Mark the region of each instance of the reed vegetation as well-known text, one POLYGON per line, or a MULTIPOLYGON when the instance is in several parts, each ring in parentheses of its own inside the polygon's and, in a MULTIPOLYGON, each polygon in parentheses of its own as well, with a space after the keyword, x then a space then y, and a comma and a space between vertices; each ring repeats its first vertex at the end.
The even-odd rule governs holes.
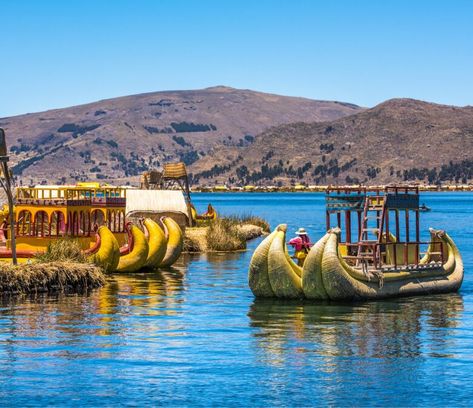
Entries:
MULTIPOLYGON (((242 225, 246 224, 258 226, 262 228, 263 232, 268 233, 270 232, 270 224, 266 220, 261 217, 249 214, 244 214, 240 215, 231 215, 223 217, 218 218, 219 219, 232 220, 232 222, 242 225)), ((196 220, 196 227, 208 227, 215 221, 213 220, 203 219, 205 220, 196 220)))
POLYGON ((241 224, 237 218, 231 217, 226 217, 224 218, 219 218, 211 222, 208 227, 206 234, 207 248, 212 251, 233 251, 246 249, 246 238, 241 232, 240 226, 241 224))
POLYGON ((102 269, 88 262, 87 258, 82 252, 80 245, 77 241, 69 239, 61 239, 49 245, 46 252, 38 255, 27 262, 15 266, 0 262, 0 294, 9 295, 64 292, 62 293, 80 293, 102 286, 105 282, 105 276, 102 269))
POLYGON ((268 233, 270 232, 270 225, 266 220, 261 217, 249 214, 250 215, 243 215, 239 217, 241 225, 242 224, 246 224, 258 226, 262 228, 263 232, 268 233))
POLYGON ((36 260, 41 263, 60 262, 88 263, 87 257, 83 253, 80 245, 77 240, 69 239, 59 239, 49 244, 46 252, 36 255, 36 260))
POLYGON ((88 290, 102 286, 105 282, 105 276, 100 268, 92 264, 64 261, 66 262, 54 262, 48 263, 36 262, 21 264, 16 266, 5 264, 0 265, 0 294, 5 295, 29 294, 44 293, 55 293, 59 292, 68 293, 82 293, 88 290))

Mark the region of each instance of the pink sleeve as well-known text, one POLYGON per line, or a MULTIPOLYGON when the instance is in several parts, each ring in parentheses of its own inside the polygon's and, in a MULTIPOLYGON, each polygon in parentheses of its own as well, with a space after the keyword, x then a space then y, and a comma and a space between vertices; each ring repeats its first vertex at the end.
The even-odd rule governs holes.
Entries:
POLYGON ((300 243, 301 238, 300 237, 296 237, 292 239, 287 243, 290 245, 296 245, 300 243))

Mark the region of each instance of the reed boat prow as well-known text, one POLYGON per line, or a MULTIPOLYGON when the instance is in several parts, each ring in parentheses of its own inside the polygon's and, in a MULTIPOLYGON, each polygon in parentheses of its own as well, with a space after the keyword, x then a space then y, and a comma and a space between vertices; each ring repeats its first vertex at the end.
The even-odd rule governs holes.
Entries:
POLYGON ((166 240, 166 251, 159 266, 162 267, 169 267, 173 265, 179 257, 183 249, 184 238, 183 233, 181 229, 177 223, 170 217, 163 216, 160 220, 163 227, 164 233, 166 240))

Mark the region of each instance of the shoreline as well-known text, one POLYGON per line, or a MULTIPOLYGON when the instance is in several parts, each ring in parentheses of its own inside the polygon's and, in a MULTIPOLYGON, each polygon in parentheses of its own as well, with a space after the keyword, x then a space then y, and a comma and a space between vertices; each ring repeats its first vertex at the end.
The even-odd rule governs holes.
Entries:
MULTIPOLYGON (((273 190, 269 190, 262 188, 261 189, 247 190, 240 190, 200 189, 197 190, 191 189, 191 194, 210 193, 226 193, 231 194, 244 193, 248 194, 261 193, 299 193, 303 194, 312 193, 325 193, 325 189, 313 190, 315 189, 295 190, 285 189, 273 190)), ((423 189, 419 189, 419 193, 473 193, 473 185, 470 189, 445 189, 435 190, 423 189)), ((384 189, 384 187, 379 187, 380 189, 384 189)), ((371 188, 377 188, 375 187, 368 187, 371 188)))

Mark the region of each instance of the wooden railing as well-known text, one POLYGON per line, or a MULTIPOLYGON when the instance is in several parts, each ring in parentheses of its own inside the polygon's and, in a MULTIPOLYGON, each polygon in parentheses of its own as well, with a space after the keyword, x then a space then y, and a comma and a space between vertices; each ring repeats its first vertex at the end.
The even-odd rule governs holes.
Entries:
MULTIPOLYGON (((435 256, 439 256, 442 264, 446 263, 446 256, 443 242, 409 241, 411 242, 365 242, 361 244, 363 250, 360 255, 349 255, 343 256, 344 259, 366 261, 371 264, 376 268, 380 268, 387 265, 397 267, 402 265, 405 266, 409 265, 418 266, 421 258, 420 255, 424 255, 428 253, 435 256), (392 245, 392 263, 383 262, 383 254, 386 258, 388 254, 387 248, 392 245), (433 248, 431 252, 420 252, 420 245, 429 245, 433 248), (409 248, 414 248, 414 256, 415 262, 410 262, 409 252, 409 248), (403 259, 402 263, 398 262, 398 250, 401 246, 403 253, 402 255, 403 259)), ((360 243, 341 243, 348 248, 359 248, 360 243)))
POLYGON ((21 203, 24 200, 88 200, 108 198, 126 198, 126 189, 115 187, 103 187, 95 189, 75 187, 36 187, 32 188, 28 187, 20 187, 16 189, 16 196, 17 202, 21 203))

